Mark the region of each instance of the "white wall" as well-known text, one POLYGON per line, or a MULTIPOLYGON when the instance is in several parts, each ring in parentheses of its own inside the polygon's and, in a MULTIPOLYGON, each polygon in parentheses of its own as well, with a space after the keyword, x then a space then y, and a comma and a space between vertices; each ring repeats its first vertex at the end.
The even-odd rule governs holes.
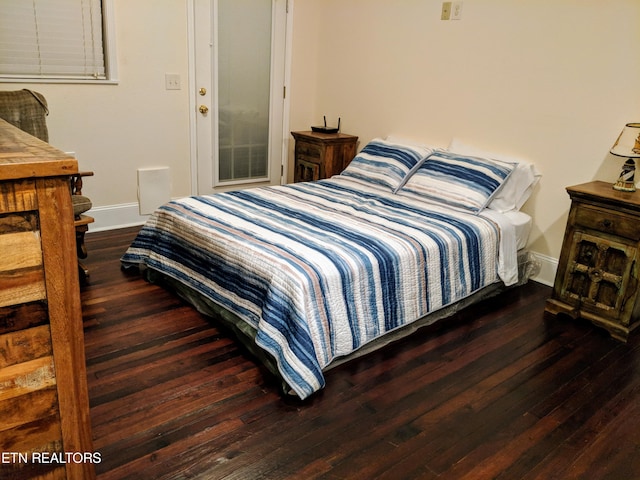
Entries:
POLYGON ((44 94, 49 104, 50 114, 47 120, 51 144, 63 150, 76 152, 81 169, 95 171, 95 177, 86 179, 84 191, 91 197, 97 222, 89 228, 95 230, 105 226, 137 220, 137 168, 166 166, 170 168, 172 197, 191 194, 190 176, 187 17, 187 0, 114 0, 117 57, 120 82, 116 85, 43 84, 0 84, 2 90, 31 88, 44 94), (165 90, 165 73, 181 74, 182 90, 165 90))
POLYGON ((607 153, 626 122, 640 120, 640 62, 637 49, 640 44, 640 3, 636 0, 465 0, 460 21, 440 21, 441 0, 296 0, 295 7, 291 129, 306 129, 323 118, 342 118, 342 131, 360 136, 361 147, 373 137, 397 134, 446 147, 453 136, 485 149, 517 156, 533 161, 544 175, 540 185, 524 210, 535 218, 529 248, 547 257, 558 258, 570 201, 564 187, 597 179, 614 182, 623 162, 607 153), (298 83, 305 75, 314 77, 311 87, 298 83))

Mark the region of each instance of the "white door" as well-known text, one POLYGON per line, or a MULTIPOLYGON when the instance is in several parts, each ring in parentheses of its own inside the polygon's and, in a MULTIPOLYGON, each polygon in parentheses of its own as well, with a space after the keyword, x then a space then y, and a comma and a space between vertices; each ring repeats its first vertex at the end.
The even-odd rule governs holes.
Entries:
POLYGON ((287 141, 284 133, 285 71, 287 20, 287 0, 194 0, 193 19, 194 35, 193 50, 194 68, 195 144, 195 179, 198 195, 233 189, 282 183, 284 145, 287 141))

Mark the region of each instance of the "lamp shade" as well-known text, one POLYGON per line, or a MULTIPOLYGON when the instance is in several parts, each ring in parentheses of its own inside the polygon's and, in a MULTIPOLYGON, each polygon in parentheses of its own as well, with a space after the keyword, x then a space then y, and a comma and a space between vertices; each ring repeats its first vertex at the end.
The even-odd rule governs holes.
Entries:
POLYGON ((610 153, 618 156, 630 158, 640 158, 640 123, 628 123, 623 129, 620 135, 614 144, 610 151, 610 153))

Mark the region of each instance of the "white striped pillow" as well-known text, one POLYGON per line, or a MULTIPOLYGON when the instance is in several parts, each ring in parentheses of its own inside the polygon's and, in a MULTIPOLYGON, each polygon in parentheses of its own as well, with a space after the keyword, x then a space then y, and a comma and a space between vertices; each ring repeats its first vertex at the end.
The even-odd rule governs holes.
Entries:
POLYGON ((436 151, 425 160, 408 179, 399 191, 417 195, 432 201, 476 213, 481 212, 488 204, 514 170, 516 164, 486 158, 467 156, 445 151, 436 151))
POLYGON ((386 187, 393 191, 398 187, 415 165, 434 151, 425 146, 399 144, 376 138, 369 142, 355 157, 341 175, 351 177, 369 183, 386 187))

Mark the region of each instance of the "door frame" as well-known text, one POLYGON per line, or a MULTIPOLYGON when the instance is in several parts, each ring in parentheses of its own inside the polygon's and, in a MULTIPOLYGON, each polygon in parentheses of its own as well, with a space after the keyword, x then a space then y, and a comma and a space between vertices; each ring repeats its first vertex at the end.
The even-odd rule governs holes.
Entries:
MULTIPOLYGON (((197 142, 198 88, 196 84, 195 17, 195 3, 200 0, 187 0, 187 26, 188 60, 189 119, 190 168, 191 194, 198 195, 198 161, 197 154, 198 146, 197 142)), ((290 89, 293 21, 293 6, 294 0, 285 0, 286 5, 285 50, 284 73, 284 86, 285 90, 283 103, 282 128, 282 151, 280 184, 286 183, 288 168, 288 158, 290 137, 289 133, 290 113, 290 89)))

